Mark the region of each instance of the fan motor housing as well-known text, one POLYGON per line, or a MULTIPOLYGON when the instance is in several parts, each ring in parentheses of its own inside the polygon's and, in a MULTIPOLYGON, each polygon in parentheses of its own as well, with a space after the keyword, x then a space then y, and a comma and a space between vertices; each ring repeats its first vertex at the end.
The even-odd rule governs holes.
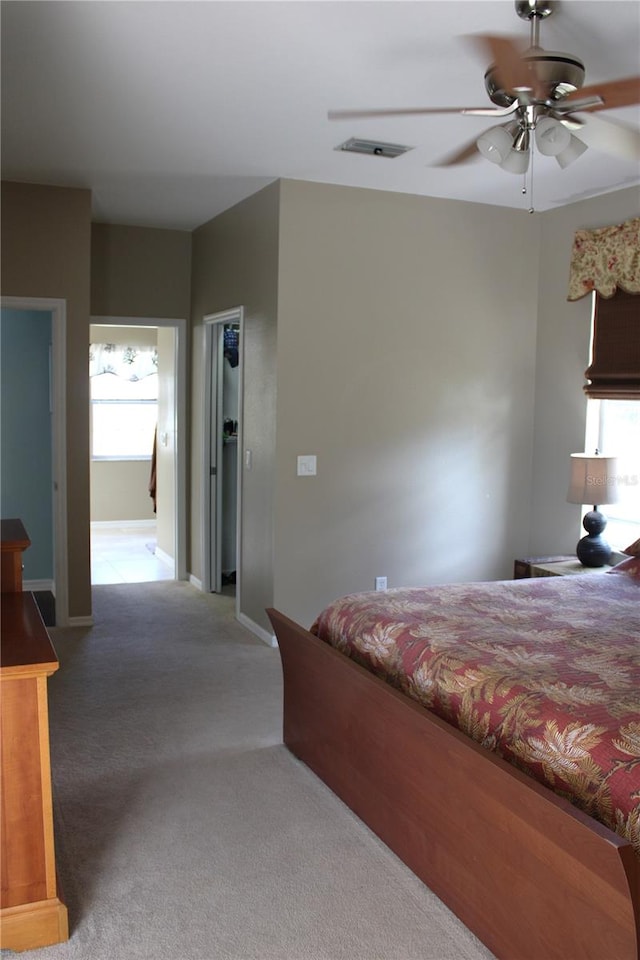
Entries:
MULTIPOLYGON (((546 100, 557 100, 582 87, 585 76, 584 64, 579 58, 560 52, 537 50, 522 57, 523 62, 530 65, 532 74, 534 74, 538 83, 545 84, 546 100)), ((484 77, 486 90, 491 101, 501 107, 511 106, 518 97, 512 92, 505 91, 497 76, 497 67, 493 65, 487 69, 484 77)))
POLYGON ((551 14, 557 5, 555 0, 515 0, 515 7, 517 15, 522 19, 531 20, 535 17, 538 18, 545 18, 551 14))

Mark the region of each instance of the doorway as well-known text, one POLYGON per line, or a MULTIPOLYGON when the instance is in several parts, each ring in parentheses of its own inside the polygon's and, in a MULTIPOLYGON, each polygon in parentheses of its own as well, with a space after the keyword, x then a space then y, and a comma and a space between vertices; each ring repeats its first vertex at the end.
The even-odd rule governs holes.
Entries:
MULTIPOLYGON (((69 620, 68 609, 67 497, 66 468, 66 395, 65 391, 66 351, 66 301, 62 299, 15 297, 6 296, 1 299, 2 311, 17 311, 22 314, 35 313, 51 333, 45 348, 47 352, 44 362, 49 382, 50 445, 51 454, 45 484, 50 492, 47 498, 51 507, 46 521, 48 529, 42 533, 51 543, 52 565, 51 572, 45 579, 45 583, 31 582, 31 588, 37 590, 46 585, 55 599, 55 611, 52 616, 57 626, 66 626, 69 620)), ((29 531, 30 519, 23 516, 28 534, 33 537, 34 530, 29 531)))
MULTIPOLYGON (((108 441, 101 447, 92 432, 91 544, 92 548, 92 584, 132 582, 186 578, 186 320, 115 317, 91 317, 91 343, 113 343, 113 371, 122 360, 131 372, 126 378, 126 398, 104 402, 92 401, 92 429, 105 422, 123 450, 110 450, 108 441), (118 417, 125 419, 125 431, 117 428, 118 417), (145 382, 157 382, 157 390, 144 387, 145 382), (135 424, 140 426, 140 439, 136 440, 135 424)), ((94 373, 110 368, 109 355, 97 366, 96 360, 100 347, 93 350, 94 373)), ((104 391, 98 385, 99 373, 94 391, 92 382, 92 396, 97 397, 104 391)))
POLYGON ((240 455, 242 448, 243 345, 243 307, 204 317, 205 355, 203 414, 204 444, 203 469, 203 589, 208 592, 235 593, 236 616, 240 609, 242 463, 240 455))

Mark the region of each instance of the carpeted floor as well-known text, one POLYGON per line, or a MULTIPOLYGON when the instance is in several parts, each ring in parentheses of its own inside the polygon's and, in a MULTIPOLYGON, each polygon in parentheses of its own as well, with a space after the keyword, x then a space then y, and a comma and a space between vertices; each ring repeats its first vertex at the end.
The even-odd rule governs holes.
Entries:
POLYGON ((362 823, 281 744, 281 677, 279 655, 242 628, 233 618, 233 598, 202 594, 184 582, 94 586, 94 627, 50 630, 62 667, 49 682, 57 860, 73 935, 67 943, 20 955, 38 960, 491 960, 492 956, 362 823))

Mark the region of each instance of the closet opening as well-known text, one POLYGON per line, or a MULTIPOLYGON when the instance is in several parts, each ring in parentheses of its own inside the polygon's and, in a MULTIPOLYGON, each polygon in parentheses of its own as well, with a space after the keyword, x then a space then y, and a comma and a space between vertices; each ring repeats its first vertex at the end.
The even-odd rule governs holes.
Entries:
POLYGON ((205 346, 204 411, 203 556, 203 587, 204 591, 236 595, 236 612, 239 608, 240 576, 241 461, 242 439, 242 307, 219 314, 204 317, 205 346))

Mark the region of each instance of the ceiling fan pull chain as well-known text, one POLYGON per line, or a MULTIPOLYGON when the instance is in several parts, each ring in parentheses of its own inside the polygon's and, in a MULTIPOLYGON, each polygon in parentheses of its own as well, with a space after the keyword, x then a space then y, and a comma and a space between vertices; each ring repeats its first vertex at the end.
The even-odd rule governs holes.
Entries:
POLYGON ((533 179, 534 157, 533 143, 531 142, 529 146, 529 152, 530 162, 527 170, 525 170, 523 177, 522 195, 525 196, 529 194, 530 205, 528 211, 531 214, 535 212, 533 194, 533 179), (529 189, 527 189, 527 175, 529 175, 529 189))
POLYGON ((527 148, 529 156, 529 162, 526 167, 523 174, 522 189, 522 194, 524 197, 527 193, 527 176, 530 168, 532 153, 532 149, 531 142, 530 140, 527 148))

